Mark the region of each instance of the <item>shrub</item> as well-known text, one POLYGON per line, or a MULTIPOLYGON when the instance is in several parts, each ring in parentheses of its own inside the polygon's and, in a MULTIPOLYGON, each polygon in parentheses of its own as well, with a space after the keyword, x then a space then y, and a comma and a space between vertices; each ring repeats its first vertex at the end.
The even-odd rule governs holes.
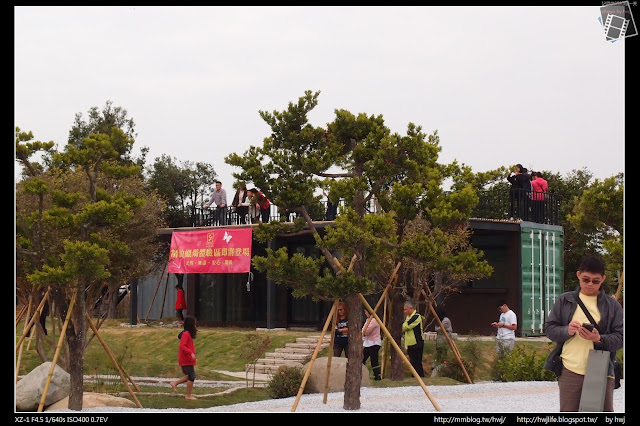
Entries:
POLYGON ((266 387, 267 392, 271 398, 283 398, 297 395, 303 379, 304 373, 301 367, 297 367, 281 366, 271 378, 266 387))
POLYGON ((556 377, 554 373, 543 368, 547 356, 551 349, 547 351, 538 352, 532 349, 526 349, 525 347, 516 345, 511 353, 496 360, 495 367, 494 378, 501 379, 507 381, 555 381, 556 377))
MULTIPOLYGON (((466 383, 468 382, 460 363, 454 356, 446 360, 441 366, 439 371, 441 376, 451 378, 458 381, 466 383)), ((466 359, 462 358, 462 363, 470 379, 473 381, 474 379, 475 368, 474 368, 473 364, 466 359)))
MULTIPOLYGON (((447 342, 436 348, 436 356, 434 368, 438 368, 440 377, 448 377, 461 382, 468 382, 459 360, 451 351, 447 342)), ((473 381, 478 367, 482 361, 482 352, 478 343, 478 339, 470 338, 463 350, 457 349, 460 353, 462 364, 469 378, 473 381)))

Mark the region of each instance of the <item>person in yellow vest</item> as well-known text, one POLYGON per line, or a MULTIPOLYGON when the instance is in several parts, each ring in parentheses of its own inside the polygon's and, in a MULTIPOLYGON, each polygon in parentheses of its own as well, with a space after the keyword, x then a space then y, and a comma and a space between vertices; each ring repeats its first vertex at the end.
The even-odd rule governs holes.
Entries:
POLYGON ((424 372, 422 364, 422 359, 424 344, 423 317, 416 311, 415 302, 408 300, 404 304, 404 312, 406 317, 402 325, 402 330, 404 333, 404 344, 411 364, 420 377, 424 377, 424 372))

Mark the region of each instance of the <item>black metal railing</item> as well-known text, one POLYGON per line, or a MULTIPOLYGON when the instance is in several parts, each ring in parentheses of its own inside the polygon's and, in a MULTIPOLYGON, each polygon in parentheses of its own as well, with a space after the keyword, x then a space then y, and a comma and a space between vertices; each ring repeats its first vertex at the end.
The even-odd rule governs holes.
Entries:
POLYGON ((529 221, 539 223, 555 225, 561 225, 561 219, 560 210, 562 198, 560 194, 555 193, 531 191, 520 189, 503 192, 485 191, 478 194, 480 199, 478 204, 472 213, 471 217, 493 219, 507 219, 529 221))
MULTIPOLYGON (((476 218, 510 220, 519 220, 555 225, 561 225, 560 217, 561 195, 556 193, 548 193, 521 190, 499 191, 483 191, 478 193, 480 199, 478 204, 472 212, 471 217, 476 218)), ((222 225, 217 208, 204 209, 196 208, 191 220, 192 226, 218 226, 222 225)), ((252 222, 248 214, 239 215, 235 207, 228 207, 226 213, 226 225, 248 224, 252 222)), ((297 215, 281 212, 276 205, 271 204, 269 208, 269 220, 280 220, 283 215, 285 221, 292 221, 297 215)), ((376 200, 372 199, 367 205, 366 211, 373 214, 379 209, 376 200)), ((321 202, 326 209, 326 200, 321 202)), ((261 217, 256 220, 261 221, 261 217)), ((254 223, 258 223, 254 218, 254 223)))

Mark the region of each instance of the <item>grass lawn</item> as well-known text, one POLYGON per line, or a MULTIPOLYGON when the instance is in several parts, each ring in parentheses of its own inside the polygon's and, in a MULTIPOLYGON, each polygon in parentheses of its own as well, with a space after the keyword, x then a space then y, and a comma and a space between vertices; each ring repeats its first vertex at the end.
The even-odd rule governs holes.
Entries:
MULTIPOLYGON (((131 377, 146 377, 175 378, 183 376, 177 363, 178 337, 181 327, 166 327, 172 319, 164 320, 164 327, 159 321, 140 327, 120 327, 121 323, 128 323, 128 319, 111 319, 102 324, 99 333, 123 370, 131 377)), ((245 371, 245 365, 260 357, 301 337, 321 335, 319 331, 257 331, 253 329, 199 327, 197 336, 194 341, 197 357, 196 371, 200 380, 236 380, 244 384, 245 380, 222 375, 214 370, 245 371)), ((196 379, 193 393, 200 398, 196 401, 184 400, 184 385, 179 386, 180 394, 172 394, 170 387, 142 385, 137 397, 144 408, 200 408, 266 399, 270 398, 263 387, 244 386, 233 392, 216 395, 221 389, 199 386, 196 379)), ((128 394, 107 352, 95 336, 87 347, 84 366, 84 375, 105 375, 113 378, 98 384, 85 381, 85 391, 105 391, 132 399, 128 394), (108 389, 96 389, 101 386, 108 389)), ((490 380, 495 358, 495 343, 491 341, 455 341, 464 359, 472 345, 480 361, 475 374, 474 382, 490 380)), ((22 351, 18 350, 20 375, 26 374, 42 362, 34 349, 35 339, 31 343, 28 337, 22 345, 22 351)), ((373 387, 416 386, 417 382, 406 368, 404 381, 394 381, 387 379, 370 382, 373 387)), ((429 376, 435 353, 435 341, 426 341, 424 353, 425 374, 429 376)), ((424 377, 424 385, 454 385, 463 383, 447 377, 424 377)), ((516 345, 525 345, 537 351, 549 352, 550 346, 544 342, 517 342, 516 345)), ((48 321, 49 335, 44 345, 50 361, 55 351, 51 330, 51 323, 48 321)), ((16 329, 16 344, 21 336, 23 322, 16 329)), ((318 356, 326 356, 329 349, 324 349, 318 356)), ((87 341, 94 334, 89 330, 87 334, 87 341)), ((59 336, 59 329, 56 329, 56 340, 59 336)))

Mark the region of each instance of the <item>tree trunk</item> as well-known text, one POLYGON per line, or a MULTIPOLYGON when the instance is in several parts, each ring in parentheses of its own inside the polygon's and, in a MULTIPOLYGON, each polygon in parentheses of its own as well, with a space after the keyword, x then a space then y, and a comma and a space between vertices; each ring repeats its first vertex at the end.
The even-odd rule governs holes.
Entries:
POLYGON ((44 345, 44 340, 47 337, 44 335, 40 322, 35 322, 33 327, 35 327, 35 331, 37 331, 35 338, 36 343, 35 344, 35 349, 40 359, 43 363, 49 361, 49 359, 46 353, 44 345))
MULTIPOLYGON (((394 340, 400 348, 404 349, 401 341, 403 333, 402 332, 402 324, 404 320, 404 312, 403 310, 404 300, 400 291, 394 290, 390 298, 392 304, 391 309, 390 332, 394 340)), ((404 362, 398 353, 394 350, 391 356, 391 379, 394 381, 400 381, 404 379, 404 362)))
POLYGON ((363 323, 363 306, 357 294, 351 294, 345 299, 348 306, 348 338, 346 375, 345 382, 345 389, 343 407, 346 410, 356 410, 360 409, 360 392, 362 377, 362 336, 361 331, 363 323))
POLYGON ((113 319, 117 317, 117 307, 119 299, 119 284, 113 284, 109 285, 108 298, 108 311, 107 318, 113 319))
MULTIPOLYGON (((86 338, 85 304, 81 302, 74 305, 70 324, 67 329, 66 335, 69 349, 69 371, 70 378, 69 409, 78 411, 82 410, 83 390, 83 370, 84 350, 86 338)), ((77 294, 76 298, 82 301, 84 298, 84 285, 80 284, 76 289, 77 294)))

